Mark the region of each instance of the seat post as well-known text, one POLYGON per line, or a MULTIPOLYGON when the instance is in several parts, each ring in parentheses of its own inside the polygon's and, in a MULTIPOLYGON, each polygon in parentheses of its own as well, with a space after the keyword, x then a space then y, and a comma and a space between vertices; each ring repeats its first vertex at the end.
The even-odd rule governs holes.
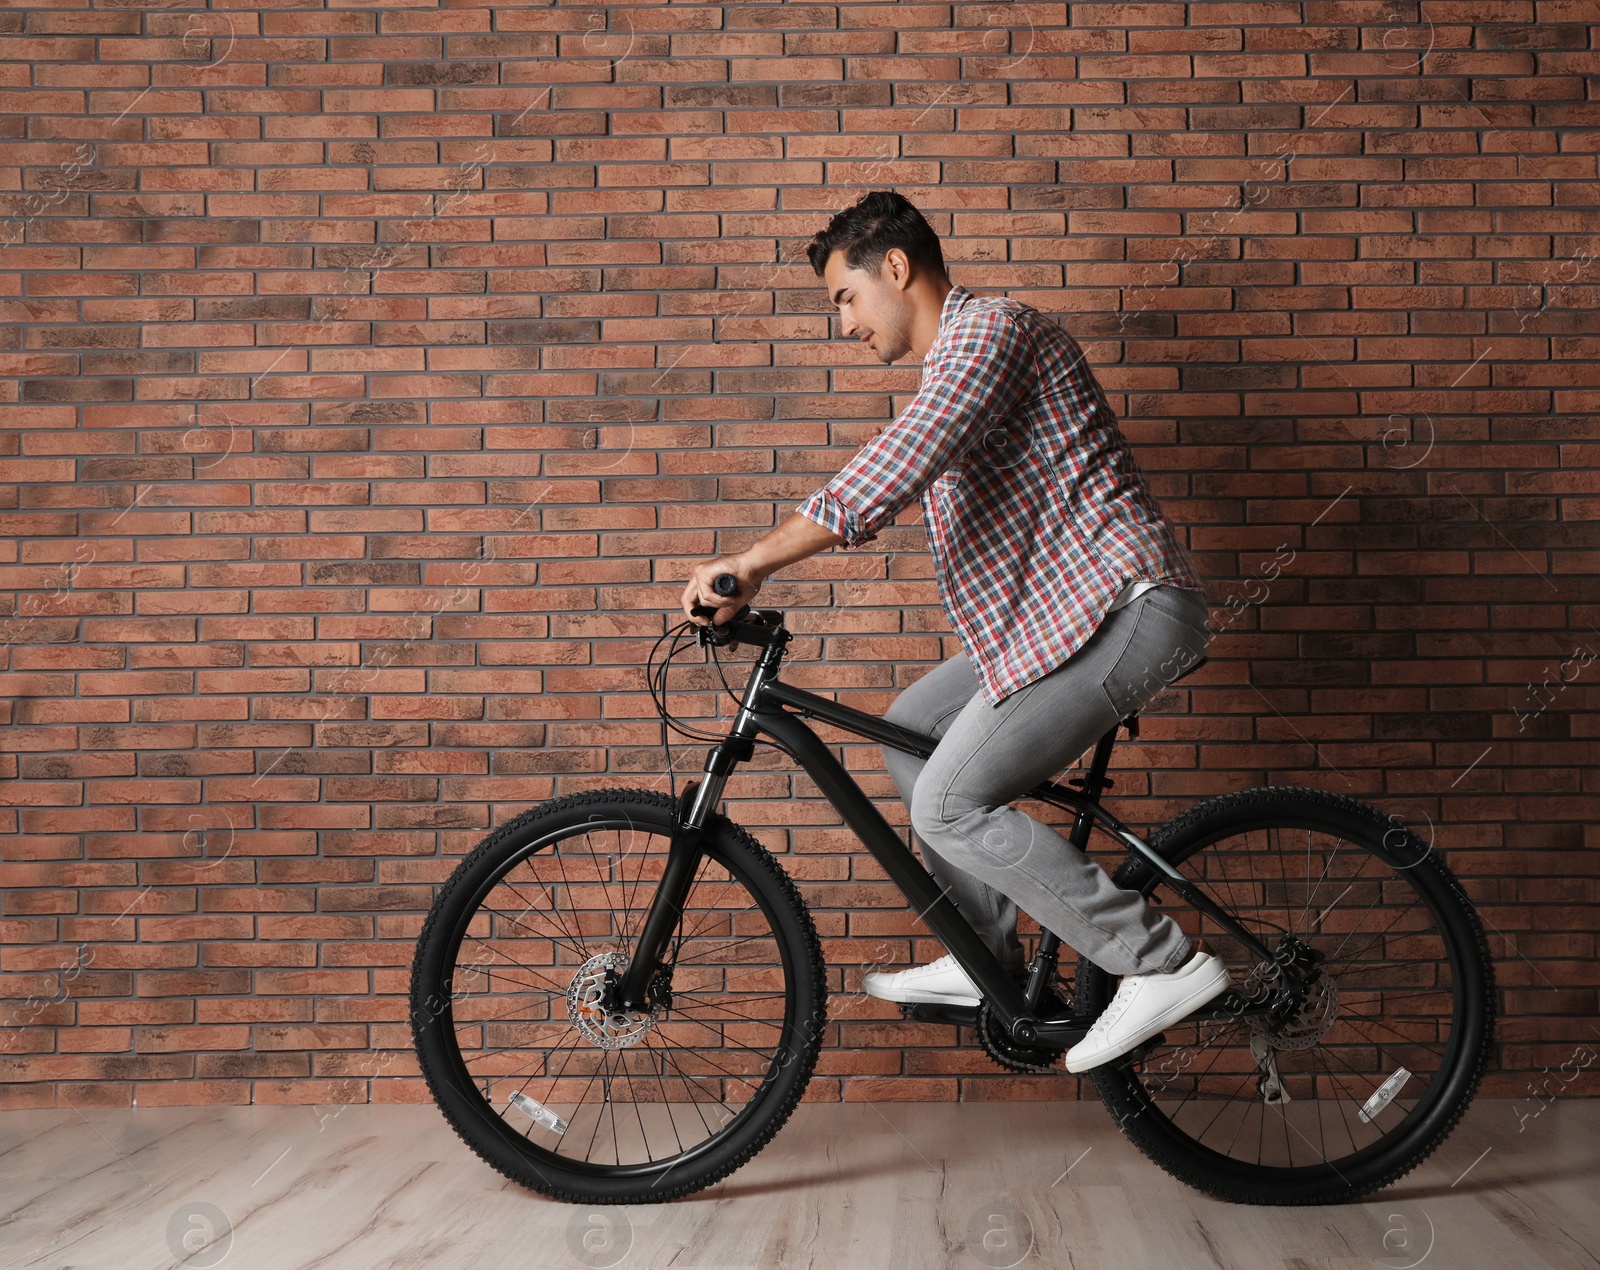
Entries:
MULTIPOLYGON (((1098 739, 1088 770, 1084 776, 1069 778, 1067 783, 1078 787, 1087 798, 1097 801, 1102 790, 1114 787, 1114 780, 1105 775, 1119 726, 1127 725, 1131 736, 1137 737, 1137 713, 1122 718, 1098 739)), ((1080 812, 1070 840, 1082 850, 1087 840, 1087 833, 1092 824, 1092 816, 1080 812)))

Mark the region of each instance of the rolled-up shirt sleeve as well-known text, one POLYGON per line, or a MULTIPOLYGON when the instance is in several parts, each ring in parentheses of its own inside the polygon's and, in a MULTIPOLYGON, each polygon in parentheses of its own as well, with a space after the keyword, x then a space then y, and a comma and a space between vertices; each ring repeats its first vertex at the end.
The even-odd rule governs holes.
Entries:
POLYGON ((939 343, 939 351, 927 366, 918 394, 894 422, 857 451, 836 476, 797 507, 795 511, 839 536, 845 549, 855 549, 871 539, 937 477, 961 460, 979 441, 985 430, 1007 414, 1024 395, 1033 379, 1034 353, 1027 332, 1006 313, 987 310, 956 318, 939 343))

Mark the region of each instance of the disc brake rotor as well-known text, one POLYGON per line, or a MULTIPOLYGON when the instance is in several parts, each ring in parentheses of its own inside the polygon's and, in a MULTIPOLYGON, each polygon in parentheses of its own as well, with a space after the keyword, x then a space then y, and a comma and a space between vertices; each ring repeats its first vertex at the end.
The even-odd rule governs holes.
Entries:
POLYGON ((1304 1050, 1315 1046, 1331 1028, 1337 1016, 1338 994, 1336 981, 1324 970, 1306 988, 1300 1003, 1292 1017, 1275 1027, 1271 1020, 1261 1015, 1249 1015, 1249 1021, 1253 1040, 1261 1042, 1275 1050, 1304 1050))
POLYGON ((627 967, 628 961, 626 953, 608 952, 591 957, 575 973, 566 994, 568 1014, 580 1034, 600 1049, 613 1050, 629 1048, 642 1043, 656 1021, 655 1011, 608 1011, 605 1006, 608 984, 627 967))

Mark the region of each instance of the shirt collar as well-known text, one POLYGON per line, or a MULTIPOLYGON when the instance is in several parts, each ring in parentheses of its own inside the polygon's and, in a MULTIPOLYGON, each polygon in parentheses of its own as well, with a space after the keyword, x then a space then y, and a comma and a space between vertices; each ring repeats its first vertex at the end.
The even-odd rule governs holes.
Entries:
POLYGON ((958 282, 950 284, 950 290, 944 293, 944 303, 939 309, 939 328, 933 336, 933 344, 928 345, 928 352, 922 354, 923 366, 928 362, 928 358, 933 357, 933 349, 937 347, 956 315, 978 298, 958 282))
POLYGON ((966 303, 974 298, 971 292, 959 284, 953 284, 943 300, 939 322, 939 329, 941 333, 953 318, 966 303))

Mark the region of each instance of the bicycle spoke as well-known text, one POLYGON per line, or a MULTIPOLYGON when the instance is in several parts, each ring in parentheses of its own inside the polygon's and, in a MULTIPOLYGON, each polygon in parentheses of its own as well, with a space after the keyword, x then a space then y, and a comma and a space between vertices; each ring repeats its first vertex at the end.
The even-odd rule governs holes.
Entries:
MULTIPOLYGON (((1355 1132, 1349 1123, 1348 1115, 1345 1107, 1346 1097, 1340 1096, 1333 1099, 1338 1110, 1353 1152, 1357 1149, 1355 1132)), ((1327 1079, 1338 1092, 1343 1093, 1343 1086, 1330 1066, 1324 1068, 1327 1079)), ((1325 1060, 1329 1056, 1323 1055, 1325 1060)), ((1313 1064, 1317 1059, 1313 1058, 1313 1064)))
POLYGON ((707 950, 701 955, 708 956, 724 952, 731 948, 757 939, 770 938, 769 933, 764 932, 756 935, 741 937, 719 948, 707 950))
MULTIPOLYGON (((1407 1037, 1402 1033, 1378 1018, 1351 1010, 1341 1010, 1338 1022, 1346 1022, 1355 1019, 1374 1024, 1388 1031, 1397 1038, 1399 1044, 1423 1049, 1442 1059, 1443 1050, 1431 1046, 1422 1041, 1407 1037)), ((1380 1046, 1384 1043, 1361 1034, 1374 1045, 1380 1046)), ((1360 1029, 1354 1029, 1360 1034, 1360 1029)))
MULTIPOLYGON (((708 906, 707 913, 693 930, 680 935, 678 945, 699 936, 700 931, 711 921, 714 913, 718 921, 738 914, 728 915, 708 906)), ((732 877, 712 903, 720 903, 730 889, 737 883, 737 879, 732 877)), ((753 900, 750 905, 740 911, 740 913, 753 911, 756 906, 753 900)), ((693 895, 693 886, 689 894, 693 895)))
MULTIPOLYGON (((678 1073, 680 1079, 686 1082, 691 1081, 703 1083, 703 1079, 687 1071, 674 1059, 668 1049, 663 1048, 662 1052, 664 1063, 678 1073)), ((706 1119, 700 1100, 691 1097, 689 1101, 708 1138, 714 1134, 715 1130, 706 1119)), ((712 1097, 711 1101, 715 1102, 725 1110, 729 1110, 726 1103, 721 1099, 712 1097)))
MULTIPOLYGON (((764 1056, 766 1052, 723 1036, 721 1042, 723 1047, 731 1047, 751 1053, 764 1056)), ((704 1020, 684 1016, 684 1021, 692 1023, 716 1034, 717 1030, 714 1025, 704 1020)), ((712 1060, 706 1059, 702 1061, 710 1062, 712 1060)), ((729 1072, 730 1077, 735 1074, 729 1072)))
MULTIPOLYGON (((526 906, 523 913, 541 911, 532 901, 527 898, 515 884, 511 882, 508 877, 504 884, 514 893, 526 901, 526 906)), ((568 930, 564 922, 557 922, 561 926, 562 934, 568 937, 571 942, 569 946, 573 948, 573 951, 583 958, 585 954, 578 944, 576 935, 568 930)), ((552 896, 550 913, 551 911, 552 916, 559 919, 559 913, 555 906, 555 900, 552 896)), ((509 918, 519 925, 522 924, 515 918, 509 918)), ((546 936, 540 936, 536 935, 537 938, 546 938, 546 936)), ((547 937, 555 940, 554 936, 547 937)), ((505 914, 508 918, 509 914, 505 914)))
MULTIPOLYGON (((717 1010, 732 1017, 752 1023, 776 1026, 771 1020, 763 1019, 736 1011, 728 1007, 709 1002, 702 1002, 696 1008, 717 1010)), ((695 1022, 700 1022, 691 1015, 684 1015, 675 1003, 674 1009, 680 1016, 695 1022)))
MULTIPOLYGON (((513 980, 513 985, 520 987, 527 991, 541 992, 556 996, 564 996, 567 989, 555 986, 520 984, 513 980)), ((482 969, 490 975, 497 973, 504 977, 509 977, 503 967, 491 969, 476 965, 469 965, 467 969, 482 969)), ((533 975, 538 975, 541 971, 513 960, 512 965, 533 975)), ((493 946, 475 936, 469 934, 466 938, 470 939, 493 951, 493 946)))
POLYGON ((661 1105, 665 1110, 669 1126, 672 1130, 674 1139, 678 1149, 678 1154, 682 1154, 685 1149, 676 1122, 672 1109, 672 1104, 667 1092, 665 1083, 661 1076, 661 1068, 665 1063, 657 1065, 655 1073, 657 1085, 661 1093, 661 1105))
MULTIPOLYGON (((518 1068, 498 1078, 498 1083, 507 1083, 525 1068, 541 1063, 548 1070, 551 1054, 560 1050, 560 1042, 550 1053, 537 1053, 518 1068)), ((528 1085, 539 1077, 531 1074, 523 1080, 518 1092, 525 1092, 528 1085)), ((562 1066, 563 1072, 576 1048, 568 1051, 562 1066)), ((507 1112, 497 1112, 502 1120, 506 1119, 507 1112)), ((490 1084, 496 1083, 496 1078, 489 1077, 490 1084)), ((507 1098, 507 1107, 512 1105, 507 1098)), ((490 1104, 494 1105, 491 1097, 490 1104)))
POLYGON ((605 1072, 606 1055, 602 1054, 601 1061, 589 1084, 592 1088, 595 1079, 600 1079, 602 1092, 600 1108, 596 1112, 595 1125, 582 1157, 585 1163, 591 1162, 594 1145, 598 1138, 600 1129, 604 1121, 605 1109, 609 1102, 609 1089, 605 1072))
MULTIPOLYGON (((1240 1117, 1239 1122, 1227 1147, 1221 1154, 1231 1156, 1240 1134, 1248 1122, 1251 1110, 1257 1110, 1253 1098, 1250 1103, 1240 1117)), ((1249 1078, 1248 1072, 1244 1080, 1249 1078)), ((1242 1088, 1243 1080, 1240 1082, 1242 1088)))
MULTIPOLYGON (((1245 1072, 1227 1096, 1218 1100, 1221 1105, 1211 1119, 1197 1134, 1193 1135, 1196 1141, 1203 1141, 1212 1124, 1228 1109, 1229 1102, 1255 1077, 1256 1073, 1245 1072)), ((1170 1118, 1174 1120, 1184 1104, 1180 1104, 1179 1108, 1175 1110, 1170 1118)), ((1251 1098, 1249 1102, 1253 1104, 1258 1100, 1251 1098)))
POLYGON ((611 1097, 611 1082, 615 1079, 615 1075, 609 1075, 605 1083, 606 1101, 611 1113, 612 1129, 612 1136, 614 1148, 614 1159, 617 1164, 621 1164, 621 1156, 620 1143, 618 1139, 618 1132, 615 1101, 611 1097))
POLYGON ((1374 896, 1373 900, 1363 912, 1355 927, 1345 934, 1339 945, 1332 952, 1327 954, 1325 960, 1329 963, 1336 962, 1339 954, 1348 942, 1351 936, 1365 921, 1367 916, 1377 904, 1382 895, 1381 887, 1374 896))
MULTIPOLYGON (((528 1008, 526 1004, 514 1007, 503 1013, 480 1019, 475 1019, 460 1026, 470 1026, 481 1027, 491 1023, 505 1020, 522 1009, 528 1008)), ((567 1021, 552 1019, 529 1019, 518 1021, 533 1024, 543 1024, 552 1026, 565 1027, 567 1021)))
MULTIPOLYGON (((1194 1087, 1186 1094, 1174 1111, 1174 1118, 1183 1107, 1195 1093, 1199 1086, 1200 1077, 1209 1073, 1214 1067, 1223 1051, 1218 1049, 1212 1051, 1207 1067, 1204 1071, 1195 1073, 1192 1079, 1194 1087)), ((1200 1049, 1202 1053, 1211 1046, 1211 1042, 1200 1049)))
POLYGON ((575 945, 567 943, 554 935, 542 934, 520 921, 520 919, 500 910, 487 908, 482 911, 489 912, 496 916, 504 918, 509 922, 529 932, 532 937, 540 941, 548 940, 554 944, 567 947, 581 958, 582 954, 580 949, 575 945))
POLYGON ((583 836, 589 844, 589 851, 591 859, 595 867, 595 873, 601 889, 605 896, 607 912, 614 914, 616 910, 615 903, 611 898, 609 886, 605 875, 610 872, 609 868, 601 869, 600 864, 600 858, 596 851, 588 833, 583 836))
MULTIPOLYGON (((510 1052, 514 1049, 527 1047, 504 1046, 489 1050, 471 1050, 470 1058, 463 1056, 464 1065, 470 1066, 471 1061, 487 1058, 510 1052)), ((562 1026, 564 1032, 571 1034, 571 1029, 565 1026, 565 1021, 561 1021, 561 1024, 552 1024, 552 1026, 562 1026)))
MULTIPOLYGON (((1395 917, 1386 928, 1380 931, 1366 944, 1349 957, 1348 961, 1353 964, 1359 963, 1371 949, 1403 919, 1408 915, 1402 907, 1397 913, 1395 917)), ((1348 934, 1345 942, 1348 942, 1348 934)))
MULTIPOLYGON (((569 895, 573 894, 573 888, 566 871, 565 854, 558 845, 551 849, 550 855, 555 859, 562 876, 563 885, 569 895)), ((577 936, 581 956, 588 960, 588 951, 583 945, 581 937, 581 920, 578 924, 577 936)))

